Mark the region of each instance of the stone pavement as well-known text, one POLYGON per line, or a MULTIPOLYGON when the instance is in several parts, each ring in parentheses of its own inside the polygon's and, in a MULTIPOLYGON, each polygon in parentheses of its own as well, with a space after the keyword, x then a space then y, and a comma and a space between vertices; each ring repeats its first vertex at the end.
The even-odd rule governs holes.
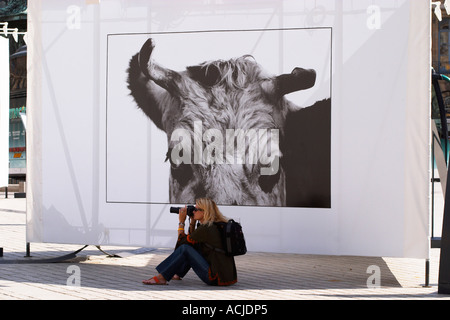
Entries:
POLYGON ((437 294, 439 259, 439 249, 432 249, 430 259, 430 287, 423 287, 425 279, 425 260, 368 257, 327 256, 265 253, 252 252, 236 258, 239 283, 229 287, 211 287, 203 284, 192 271, 181 281, 171 281, 169 286, 145 286, 141 281, 155 275, 155 266, 167 256, 171 250, 167 249, 133 248, 125 247, 101 247, 101 250, 120 257, 109 257, 94 246, 87 247, 70 260, 57 263, 44 263, 43 259, 57 258, 83 248, 79 245, 45 244, 31 243, 31 258, 24 257, 26 253, 25 227, 26 209, 25 199, 0 199, 0 246, 5 251, 0 261, 0 300, 223 300, 251 300, 358 299, 362 300, 383 299, 450 299, 450 296, 437 294), (379 271, 380 286, 371 288, 376 282, 370 280, 374 269, 379 271))

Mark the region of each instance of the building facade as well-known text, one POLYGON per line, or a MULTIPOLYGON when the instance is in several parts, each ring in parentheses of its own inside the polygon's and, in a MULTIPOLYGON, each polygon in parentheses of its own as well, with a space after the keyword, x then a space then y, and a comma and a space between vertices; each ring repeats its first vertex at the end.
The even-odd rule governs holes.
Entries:
MULTIPOLYGON (((24 122, 26 116, 27 76, 27 54, 26 45, 22 35, 18 35, 17 41, 12 36, 8 36, 10 47, 10 100, 9 147, 9 184, 17 184, 26 180, 26 132, 24 122)), ((0 0, 0 22, 7 23, 8 30, 17 28, 19 32, 23 32, 27 30, 27 0, 0 0)))

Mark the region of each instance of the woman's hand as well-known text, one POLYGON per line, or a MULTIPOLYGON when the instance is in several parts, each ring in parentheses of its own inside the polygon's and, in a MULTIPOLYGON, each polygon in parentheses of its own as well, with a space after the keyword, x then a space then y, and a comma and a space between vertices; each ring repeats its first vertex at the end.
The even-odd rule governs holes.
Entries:
POLYGON ((180 209, 179 212, 179 221, 180 223, 184 223, 186 219, 187 213, 187 206, 184 206, 186 207, 180 209))

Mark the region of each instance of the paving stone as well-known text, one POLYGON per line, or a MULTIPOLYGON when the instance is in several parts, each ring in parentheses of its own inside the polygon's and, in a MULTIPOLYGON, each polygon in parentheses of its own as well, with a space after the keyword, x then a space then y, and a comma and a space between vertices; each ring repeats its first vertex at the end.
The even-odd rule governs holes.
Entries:
POLYGON ((171 253, 171 249, 140 248, 107 246, 101 249, 109 253, 120 255, 122 258, 112 258, 99 251, 95 246, 90 246, 81 251, 75 259, 59 263, 29 263, 43 259, 59 257, 82 248, 78 245, 46 244, 31 243, 31 258, 24 258, 26 251, 25 234, 26 208, 25 199, 0 199, 0 245, 4 250, 4 256, 0 260, 0 299, 5 300, 203 300, 220 300, 224 301, 243 300, 303 300, 356 299, 360 300, 387 299, 450 299, 450 296, 437 294, 439 258, 439 249, 432 249, 430 257, 430 288, 423 287, 425 279, 425 260, 372 257, 327 256, 250 252, 243 256, 236 257, 238 273, 238 283, 229 287, 213 287, 203 284, 191 270, 182 281, 171 281, 168 286, 146 286, 140 282, 156 274, 155 266, 171 253), (368 288, 368 280, 371 274, 367 269, 371 266, 377 266, 380 271, 380 287, 368 288), (67 281, 74 274, 69 270, 75 266, 80 273, 80 286, 73 286, 74 282, 67 281))

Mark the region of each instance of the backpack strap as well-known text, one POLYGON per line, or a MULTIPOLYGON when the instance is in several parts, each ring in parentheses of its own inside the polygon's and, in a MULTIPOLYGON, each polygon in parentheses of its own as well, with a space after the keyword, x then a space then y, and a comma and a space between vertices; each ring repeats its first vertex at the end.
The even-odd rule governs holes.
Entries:
MULTIPOLYGON (((224 234, 229 235, 231 232, 231 224, 235 222, 233 219, 231 219, 227 222, 226 227, 226 233, 224 234)), ((226 236, 226 244, 227 248, 232 248, 231 239, 229 236, 226 236)))

